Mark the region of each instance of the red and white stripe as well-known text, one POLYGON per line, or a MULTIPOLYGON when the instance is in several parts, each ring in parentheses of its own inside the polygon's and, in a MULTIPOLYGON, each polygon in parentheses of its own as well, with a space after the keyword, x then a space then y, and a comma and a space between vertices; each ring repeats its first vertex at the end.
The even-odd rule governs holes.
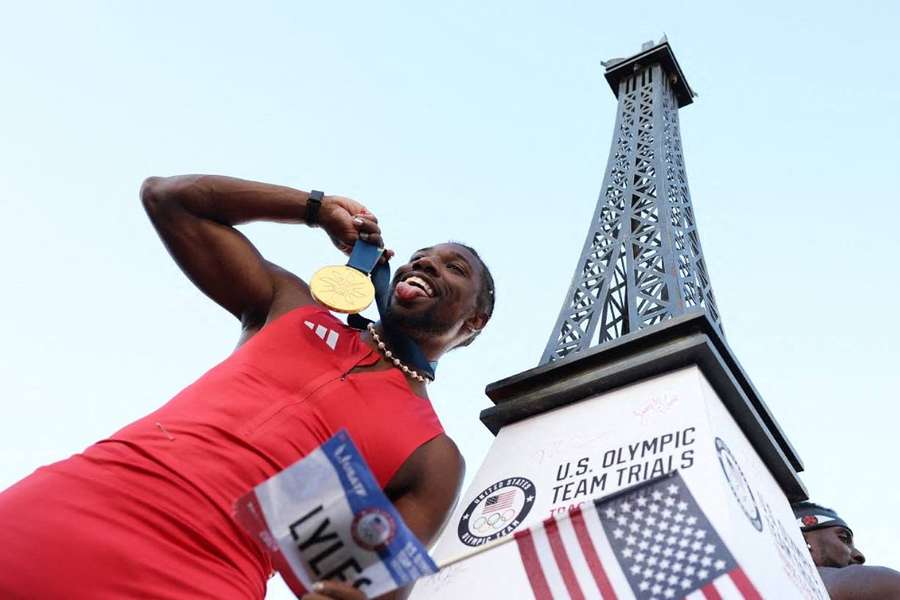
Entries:
MULTIPOLYGON (((617 560, 601 523, 592 505, 584 512, 575 508, 567 517, 547 519, 539 526, 517 532, 515 538, 524 569, 536 600, 590 600, 594 599, 613 600, 633 599, 635 596, 617 560)), ((763 600, 761 596, 739 566, 700 589, 680 598, 692 600, 725 600, 738 599, 763 600)))
POLYGON ((602 556, 611 557, 613 552, 592 507, 587 516, 578 509, 571 512, 570 518, 548 519, 541 526, 519 532, 515 536, 524 567, 536 600, 571 599, 576 600, 633 598, 625 576, 615 560, 602 560, 602 556))
POLYGON ((687 600, 716 600, 739 599, 762 600, 761 596, 740 567, 736 567, 732 571, 717 578, 702 588, 686 596, 687 600))
POLYGON ((491 504, 491 498, 486 502, 482 511, 483 514, 507 509, 507 508, 511 507, 515 499, 518 489, 514 489, 499 494, 493 498, 493 502, 491 504))

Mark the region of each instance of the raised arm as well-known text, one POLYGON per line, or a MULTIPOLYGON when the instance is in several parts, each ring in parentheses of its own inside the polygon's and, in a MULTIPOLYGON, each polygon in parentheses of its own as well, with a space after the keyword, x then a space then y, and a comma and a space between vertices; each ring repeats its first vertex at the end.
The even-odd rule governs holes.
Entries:
MULTIPOLYGON (((304 223, 309 193, 287 187, 219 176, 187 175, 165 178, 151 177, 143 182, 140 199, 161 239, 180 268, 201 291, 241 320, 244 330, 258 327, 271 317, 275 306, 281 311, 312 302, 307 285, 294 275, 265 260, 250 242, 235 226, 252 221, 273 221, 285 223, 304 223)), ((376 218, 362 205, 344 197, 326 196, 321 206, 318 222, 339 249, 347 253, 360 234, 373 243, 382 244, 376 218)))

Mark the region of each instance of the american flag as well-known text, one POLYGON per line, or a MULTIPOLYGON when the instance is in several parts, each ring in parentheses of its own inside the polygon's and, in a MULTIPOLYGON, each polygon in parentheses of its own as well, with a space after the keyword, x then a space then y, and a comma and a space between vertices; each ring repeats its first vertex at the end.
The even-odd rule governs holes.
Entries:
POLYGON ((746 598, 756 600, 762 597, 726 547, 678 473, 673 473, 594 502, 592 507, 570 512, 568 518, 548 519, 538 526, 514 534, 520 556, 536 600, 602 598, 606 600, 624 598, 643 600, 746 598))
POLYGON ((512 506, 517 490, 513 489, 492 496, 486 499, 482 509, 482 514, 491 513, 507 509, 512 506))

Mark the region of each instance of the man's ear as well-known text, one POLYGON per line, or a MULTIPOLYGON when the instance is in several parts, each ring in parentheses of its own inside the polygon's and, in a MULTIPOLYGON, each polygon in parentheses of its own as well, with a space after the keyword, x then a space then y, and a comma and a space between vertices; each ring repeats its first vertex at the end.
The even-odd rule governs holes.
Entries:
POLYGON ((464 327, 472 333, 478 332, 482 330, 488 321, 487 315, 481 312, 476 312, 473 316, 469 317, 464 323, 464 327))
POLYGON ((812 542, 811 537, 807 532, 803 532, 802 534, 814 563, 816 563, 817 559, 815 548, 812 542))
POLYGON ((488 321, 488 317, 483 313, 476 313, 464 321, 463 321, 461 333, 466 336, 458 343, 452 349, 465 347, 472 343, 475 338, 480 332, 488 321))

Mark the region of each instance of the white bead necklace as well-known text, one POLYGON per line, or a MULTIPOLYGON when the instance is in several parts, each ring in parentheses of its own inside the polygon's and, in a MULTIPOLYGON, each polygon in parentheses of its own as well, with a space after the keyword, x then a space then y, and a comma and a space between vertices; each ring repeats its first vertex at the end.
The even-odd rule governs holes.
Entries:
POLYGON ((423 383, 428 383, 429 379, 420 374, 415 370, 410 368, 399 359, 393 356, 393 354, 386 346, 376 331, 373 323, 369 323, 367 328, 378 348, 388 360, 392 361, 393 365, 398 368, 404 373, 423 383))

